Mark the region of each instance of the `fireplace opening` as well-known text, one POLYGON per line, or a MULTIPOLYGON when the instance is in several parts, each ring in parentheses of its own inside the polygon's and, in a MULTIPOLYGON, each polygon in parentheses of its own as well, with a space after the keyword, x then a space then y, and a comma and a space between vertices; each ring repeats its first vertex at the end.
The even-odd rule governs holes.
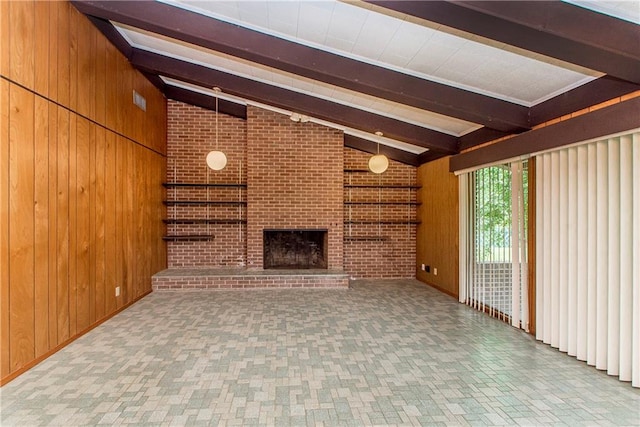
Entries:
POLYGON ((263 259, 264 269, 328 269, 327 242, 327 230, 305 230, 297 229, 295 230, 264 230, 263 238, 264 246, 264 255, 263 259))

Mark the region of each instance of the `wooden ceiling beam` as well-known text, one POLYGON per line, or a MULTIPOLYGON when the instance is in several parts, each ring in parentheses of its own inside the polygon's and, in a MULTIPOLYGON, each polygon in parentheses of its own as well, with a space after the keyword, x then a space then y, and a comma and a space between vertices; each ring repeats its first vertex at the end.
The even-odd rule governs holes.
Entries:
POLYGON ((74 6, 85 14, 129 25, 250 61, 351 90, 490 127, 504 131, 517 131, 529 128, 527 108, 513 103, 362 62, 248 29, 163 3, 144 1, 73 1, 74 6))

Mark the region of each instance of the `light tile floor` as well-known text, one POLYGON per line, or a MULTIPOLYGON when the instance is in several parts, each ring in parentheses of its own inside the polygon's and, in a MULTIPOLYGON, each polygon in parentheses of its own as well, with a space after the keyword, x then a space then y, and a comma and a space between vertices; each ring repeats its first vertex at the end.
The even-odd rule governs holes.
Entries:
POLYGON ((323 425, 328 426, 389 425, 640 425, 640 391, 532 339, 526 334, 465 306, 417 281, 356 281, 350 290, 287 290, 155 292, 0 389, 2 426, 57 425, 323 425))

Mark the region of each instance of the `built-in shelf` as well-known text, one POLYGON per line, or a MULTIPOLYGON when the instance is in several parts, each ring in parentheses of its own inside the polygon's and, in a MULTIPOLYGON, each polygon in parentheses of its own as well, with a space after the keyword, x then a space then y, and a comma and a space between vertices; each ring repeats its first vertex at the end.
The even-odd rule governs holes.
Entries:
POLYGON ((248 203, 245 201, 222 201, 200 200, 167 200, 162 203, 169 206, 176 205, 181 205, 204 206, 208 205, 227 206, 243 206, 248 203))
POLYGON ((345 221, 344 224, 359 225, 373 225, 377 224, 390 225, 396 224, 400 225, 415 224, 420 224, 420 221, 403 221, 397 220, 399 221, 382 220, 384 221, 345 221))
POLYGON ((238 183, 195 183, 173 182, 166 182, 161 185, 167 188, 189 187, 198 188, 246 188, 248 184, 238 183))
POLYGON ((382 236, 345 236, 344 239, 345 241, 358 242, 367 242, 384 241, 388 241, 390 237, 382 236))
POLYGON ((406 185, 358 185, 344 184, 344 188, 371 188, 375 189, 379 188, 386 189, 384 188, 391 189, 420 189, 421 187, 422 186, 406 185))
POLYGON ((246 224, 246 220, 238 219, 166 219, 162 221, 166 224, 180 224, 184 225, 195 224, 246 224))
POLYGON ((388 202, 360 201, 345 201, 344 204, 347 205, 404 205, 417 206, 421 204, 417 202, 388 202))
POLYGON ((210 234, 202 235, 204 234, 191 234, 189 235, 167 235, 163 236, 163 240, 168 241, 209 241, 214 239, 214 236, 210 234))

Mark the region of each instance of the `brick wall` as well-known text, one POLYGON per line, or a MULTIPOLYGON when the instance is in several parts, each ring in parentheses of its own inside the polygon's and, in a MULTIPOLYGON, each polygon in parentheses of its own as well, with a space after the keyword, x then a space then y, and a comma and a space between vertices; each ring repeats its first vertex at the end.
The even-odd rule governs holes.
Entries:
POLYGON ((343 269, 343 202, 342 198, 343 166, 343 132, 313 123, 294 123, 287 116, 248 105, 247 109, 248 201, 247 260, 249 267, 261 268, 263 259, 263 232, 265 228, 280 229, 303 228, 328 230, 328 268, 333 269, 343 269))
MULTIPOLYGON (((218 118, 218 139, 219 149, 227 155, 228 161, 226 168, 221 171, 212 171, 205 165, 206 154, 215 148, 215 112, 169 100, 168 105, 168 138, 167 182, 208 183, 246 183, 246 124, 245 120, 220 114, 218 118)), ((246 264, 246 224, 225 224, 167 225, 167 234, 214 234, 214 239, 210 241, 198 241, 168 242, 168 267, 227 266, 241 266, 246 264)), ((246 219, 246 206, 168 206, 167 213, 169 218, 184 219, 204 219, 231 220, 246 219)), ((246 189, 238 188, 168 188, 167 199, 225 201, 246 201, 246 189)))
POLYGON ((249 106, 246 121, 221 114, 219 118, 219 148, 228 155, 228 166, 220 172, 210 171, 205 164, 206 153, 215 147, 215 113, 174 101, 168 101, 168 142, 167 181, 206 183, 247 183, 247 189, 225 188, 193 188, 167 189, 167 197, 194 200, 246 201, 248 206, 168 206, 167 211, 169 218, 194 219, 247 219, 247 224, 184 225, 167 224, 168 234, 214 234, 214 240, 201 242, 171 242, 167 243, 169 267, 232 266, 262 267, 263 245, 263 228, 326 228, 329 232, 329 269, 343 269, 353 277, 415 277, 416 226, 405 222, 415 220, 416 207, 404 203, 416 201, 416 191, 411 189, 344 188, 344 184, 367 185, 416 185, 416 168, 391 161, 388 171, 379 176, 369 172, 343 173, 344 169, 367 169, 369 154, 344 147, 342 132, 312 123, 294 123, 287 116, 249 106), (375 202, 379 201, 400 203, 396 205, 345 205, 344 202, 375 202), (351 224, 347 222, 366 222, 370 224, 351 224), (385 240, 372 240, 381 235, 385 240))
MULTIPOLYGON (((395 185, 416 186, 416 168, 391 160, 388 170, 379 176, 370 172, 344 172, 344 197, 345 205, 344 222, 344 269, 352 276, 359 278, 404 278, 415 277, 416 231, 416 225, 407 222, 416 222, 416 206, 407 203, 416 203, 416 190, 408 188, 349 188, 348 185, 375 186, 395 185), (357 204, 349 205, 348 202, 379 202, 377 201, 398 203, 393 205, 357 204)), ((371 155, 352 149, 344 148, 344 170, 366 171, 368 162, 371 155)))

